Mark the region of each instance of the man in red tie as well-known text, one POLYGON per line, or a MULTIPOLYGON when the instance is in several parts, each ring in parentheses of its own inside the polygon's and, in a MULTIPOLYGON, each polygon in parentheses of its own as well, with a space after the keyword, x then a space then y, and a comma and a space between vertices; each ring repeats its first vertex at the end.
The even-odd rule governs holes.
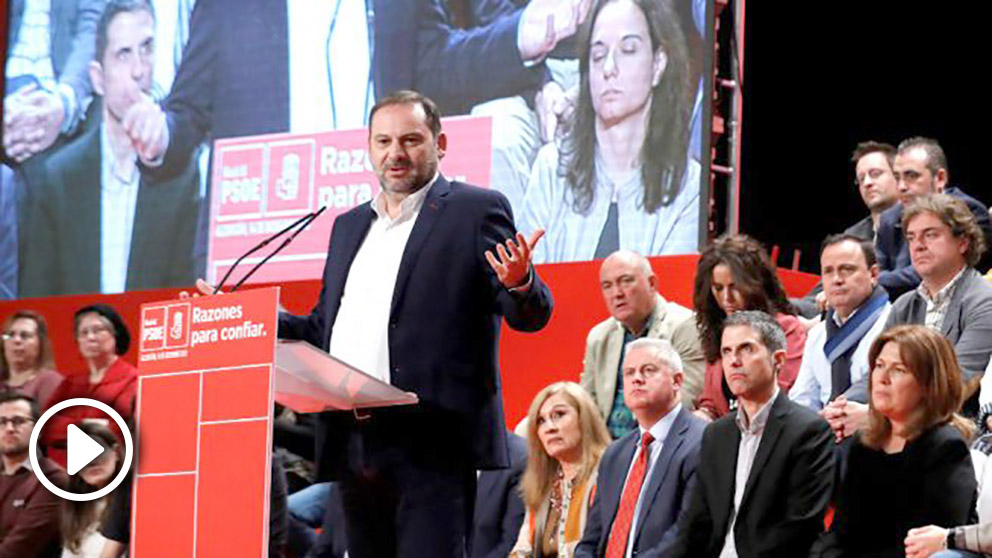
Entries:
POLYGON ((597 492, 582 539, 574 557, 628 558, 632 556, 663 556, 678 538, 678 519, 687 508, 694 483, 700 445, 705 424, 682 406, 680 396, 683 380, 682 364, 678 353, 667 340, 642 337, 627 346, 622 368, 624 402, 637 420, 638 428, 609 446, 600 463, 597 492))

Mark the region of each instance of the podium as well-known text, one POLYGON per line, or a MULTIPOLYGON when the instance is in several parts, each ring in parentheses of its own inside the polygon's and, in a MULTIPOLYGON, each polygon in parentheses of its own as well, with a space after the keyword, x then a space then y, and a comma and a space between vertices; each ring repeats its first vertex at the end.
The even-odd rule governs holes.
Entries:
POLYGON ((137 457, 133 471, 130 557, 137 558, 174 558, 267 557, 268 551, 273 405, 276 401, 300 413, 338 409, 347 410, 390 405, 416 404, 417 397, 369 376, 304 342, 278 342, 278 287, 222 295, 144 304, 141 309, 136 421, 137 457))

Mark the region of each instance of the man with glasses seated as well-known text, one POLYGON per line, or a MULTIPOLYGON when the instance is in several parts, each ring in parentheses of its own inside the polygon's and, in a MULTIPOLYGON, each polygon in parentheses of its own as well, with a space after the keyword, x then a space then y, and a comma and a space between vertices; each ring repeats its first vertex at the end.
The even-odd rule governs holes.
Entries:
MULTIPOLYGON (((41 485, 32 468, 29 458, 29 442, 32 430, 40 415, 36 402, 31 397, 15 393, 0 394, 0 457, 3 467, 0 473, 0 557, 45 557, 57 555, 59 535, 59 513, 60 499, 41 485)), ((64 486, 66 482, 65 472, 52 461, 40 455, 38 459, 41 473, 58 485, 64 486)))

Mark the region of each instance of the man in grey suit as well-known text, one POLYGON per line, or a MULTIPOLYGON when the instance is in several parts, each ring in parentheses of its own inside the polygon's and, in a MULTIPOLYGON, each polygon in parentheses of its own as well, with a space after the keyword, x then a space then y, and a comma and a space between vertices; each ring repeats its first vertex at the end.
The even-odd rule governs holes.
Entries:
POLYGON ((644 557, 664 556, 678 538, 678 520, 687 510, 695 480, 701 440, 706 423, 681 406, 680 397, 683 377, 679 355, 670 342, 660 339, 645 338, 633 341, 628 345, 623 365, 624 400, 638 421, 638 429, 608 447, 600 463, 596 496, 588 517, 586 528, 575 553, 576 558, 639 556, 644 557))
MULTIPOLYGON (((952 342, 967 385, 967 400, 964 406, 965 414, 975 415, 977 408, 976 392, 992 353, 992 287, 974 268, 986 249, 986 240, 971 211, 964 202, 945 193, 920 197, 905 208, 902 223, 913 266, 922 279, 920 286, 896 299, 885 327, 903 324, 921 324, 939 332, 952 342)), ((852 386, 846 394, 848 400, 867 403, 868 385, 867 376, 852 386)), ((848 424, 844 433, 850 435, 859 424, 848 424)))
POLYGON ((671 342, 681 359, 683 370, 682 402, 691 410, 703 386, 704 360, 692 311, 675 303, 667 301, 657 293, 657 279, 648 260, 643 256, 632 251, 622 250, 612 254, 604 260, 600 272, 600 284, 606 305, 611 317, 593 327, 588 334, 581 384, 597 403, 614 439, 618 439, 636 429, 637 422, 624 402, 621 361, 625 345, 635 340, 644 337, 665 339, 671 342))

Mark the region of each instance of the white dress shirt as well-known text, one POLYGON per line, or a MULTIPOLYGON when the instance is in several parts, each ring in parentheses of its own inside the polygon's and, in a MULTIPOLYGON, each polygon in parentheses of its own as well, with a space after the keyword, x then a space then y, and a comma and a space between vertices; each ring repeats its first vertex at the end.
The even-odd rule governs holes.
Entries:
POLYGON ((403 253, 427 194, 437 180, 436 174, 429 184, 404 199, 400 206, 400 214, 395 220, 387 214, 383 190, 369 203, 376 216, 349 269, 338 313, 332 329, 329 354, 388 384, 391 380, 388 338, 388 326, 394 290, 403 253))
POLYGON ((295 133, 305 133, 339 129, 355 129, 364 127, 374 99, 371 65, 372 54, 371 3, 361 0, 287 0, 289 34, 290 130, 295 133))
POLYGON ((124 292, 126 283, 136 205, 140 181, 136 155, 132 155, 129 161, 121 163, 114 158, 105 123, 101 127, 101 205, 100 248, 101 292, 106 294, 124 292))
POLYGON ((770 399, 759 409, 754 418, 749 420, 743 406, 739 406, 736 415, 736 423, 741 431, 741 437, 738 450, 735 477, 733 509, 731 511, 731 520, 725 538, 725 544, 718 558, 738 558, 734 533, 737 516, 748 480, 770 413, 772 405, 779 394, 779 389, 776 382, 774 391, 770 399))
MULTIPOLYGON (((820 321, 808 332, 801 364, 795 382, 789 392, 789 399, 815 411, 821 411, 828 402, 832 392, 832 366, 823 350, 827 339, 826 322, 820 321)), ((887 302, 875 323, 861 339, 850 359, 850 369, 851 385, 855 384, 869 372, 870 366, 868 355, 871 345, 884 328, 891 309, 891 303, 887 302)), ((851 319, 859 310, 855 310, 847 319, 851 319)))
MULTIPOLYGON (((679 402, 674 408, 648 430, 654 439, 649 446, 649 456, 645 476, 635 508, 625 552, 626 558, 632 558, 635 535, 637 531, 637 524, 646 490, 650 483, 653 471, 668 434, 677 416, 683 407, 679 402)), ((641 452, 640 442, 646 429, 640 427, 636 450, 627 473, 628 477, 641 452)))

